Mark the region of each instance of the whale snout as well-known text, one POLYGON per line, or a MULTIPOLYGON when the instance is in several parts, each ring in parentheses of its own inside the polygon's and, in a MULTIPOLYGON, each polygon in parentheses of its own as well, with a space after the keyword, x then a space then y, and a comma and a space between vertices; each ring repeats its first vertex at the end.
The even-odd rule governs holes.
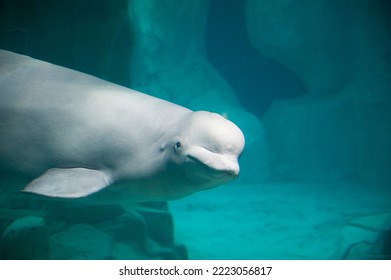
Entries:
POLYGON ((188 150, 187 156, 191 161, 196 162, 200 164, 205 166, 221 176, 221 175, 225 177, 228 175, 231 179, 235 179, 240 174, 240 169, 238 161, 237 156, 233 155, 229 155, 216 153, 210 151, 202 147, 195 146, 188 150))
POLYGON ((213 164, 210 167, 217 171, 228 174, 229 175, 234 179, 239 176, 240 170, 239 164, 237 160, 232 158, 224 158, 226 157, 220 155, 222 158, 218 160, 213 164))

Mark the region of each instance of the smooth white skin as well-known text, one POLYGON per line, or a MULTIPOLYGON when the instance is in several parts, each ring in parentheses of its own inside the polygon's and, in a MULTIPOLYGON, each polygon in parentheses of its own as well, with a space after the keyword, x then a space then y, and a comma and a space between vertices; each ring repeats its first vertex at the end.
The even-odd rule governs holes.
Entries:
POLYGON ((224 183, 236 177, 239 173, 238 158, 244 149, 244 136, 238 127, 231 122, 216 114, 201 111, 195 112, 169 102, 122 87, 82 73, 24 56, 0 50, 0 165, 4 168, 17 172, 32 179, 42 174, 50 168, 86 168, 100 171, 107 175, 111 185, 104 194, 108 197, 118 195, 132 201, 164 200, 177 198, 224 183))

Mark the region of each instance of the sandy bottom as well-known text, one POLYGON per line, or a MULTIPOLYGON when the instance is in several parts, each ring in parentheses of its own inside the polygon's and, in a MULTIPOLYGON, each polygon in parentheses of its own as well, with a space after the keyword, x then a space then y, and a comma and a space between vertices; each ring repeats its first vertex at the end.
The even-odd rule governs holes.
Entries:
POLYGON ((341 232, 347 222, 354 218, 386 212, 391 210, 391 186, 375 186, 349 182, 327 183, 275 183, 255 185, 245 185, 238 183, 222 186, 212 190, 201 192, 180 200, 170 202, 170 207, 175 219, 175 232, 177 242, 187 245, 190 259, 326 259, 335 258, 335 254, 341 239, 341 232))

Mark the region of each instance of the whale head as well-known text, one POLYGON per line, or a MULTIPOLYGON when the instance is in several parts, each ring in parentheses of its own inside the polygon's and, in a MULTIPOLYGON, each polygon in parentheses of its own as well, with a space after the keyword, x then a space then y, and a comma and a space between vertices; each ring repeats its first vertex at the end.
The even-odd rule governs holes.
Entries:
POLYGON ((243 151, 245 144, 245 139, 243 133, 236 125, 219 114, 202 111, 191 112, 191 115, 183 128, 180 135, 175 136, 171 144, 174 152, 174 161, 183 167, 184 173, 188 174, 187 178, 193 181, 195 192, 204 189, 208 189, 227 182, 237 178, 240 172, 239 162, 238 161, 243 151))

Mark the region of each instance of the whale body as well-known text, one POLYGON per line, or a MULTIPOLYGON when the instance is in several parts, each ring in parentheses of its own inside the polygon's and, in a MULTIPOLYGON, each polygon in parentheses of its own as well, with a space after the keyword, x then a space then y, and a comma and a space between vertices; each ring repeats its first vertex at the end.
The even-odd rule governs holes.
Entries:
POLYGON ((217 114, 204 111, 192 111, 184 107, 109 82, 80 72, 12 52, 0 50, 0 165, 2 170, 8 170, 32 180, 22 191, 50 197, 67 198, 79 198, 102 192, 108 197, 117 196, 130 201, 146 201, 175 199, 225 183, 237 177, 239 173, 238 160, 244 148, 245 142, 243 133, 234 123, 217 114))

